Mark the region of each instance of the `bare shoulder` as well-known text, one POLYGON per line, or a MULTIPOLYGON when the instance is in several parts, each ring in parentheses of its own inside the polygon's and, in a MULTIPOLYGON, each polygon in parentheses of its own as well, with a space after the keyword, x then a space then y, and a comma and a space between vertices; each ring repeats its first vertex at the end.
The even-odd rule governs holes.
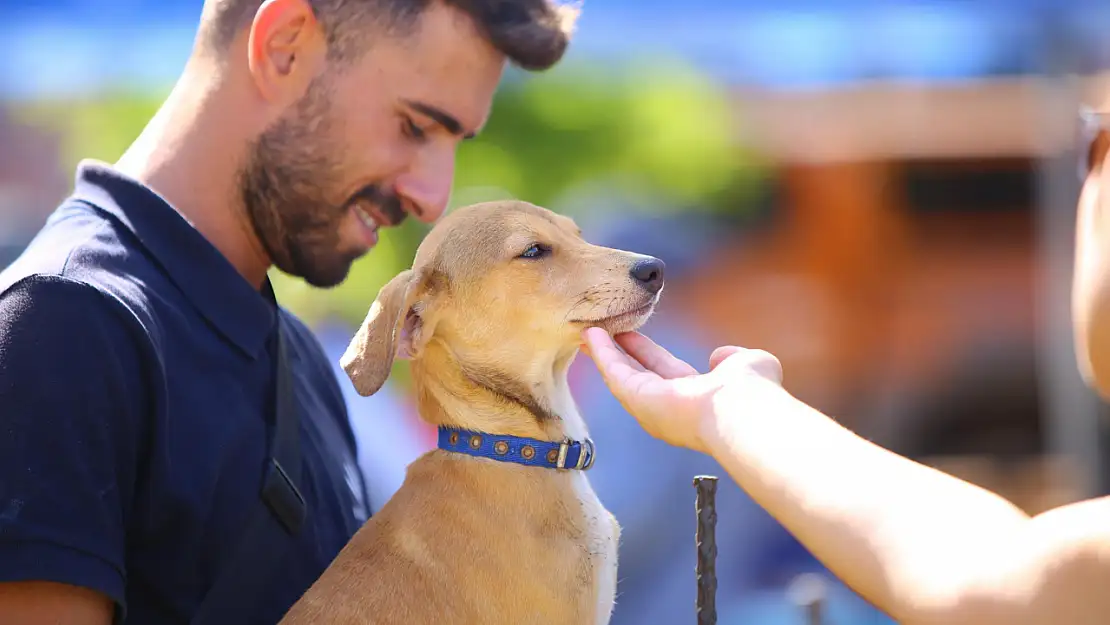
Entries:
POLYGON ((33 581, 0 583, 0 614, 5 614, 5 622, 15 622, 29 625, 63 623, 75 625, 109 625, 113 621, 114 607, 110 599, 103 594, 81 587, 60 583, 33 581))
POLYGON ((1102 497, 1059 507, 1034 517, 1006 544, 1005 553, 996 553, 982 575, 960 593, 941 615, 947 623, 1046 625, 1061 623, 1080 625, 1106 623, 1110 610, 1110 497, 1102 497))
POLYGON ((1035 536, 1054 542, 1062 540, 1068 543, 1078 540, 1083 543, 1094 541, 1090 546, 1110 547, 1105 543, 1110 537, 1110 495, 1082 501, 1058 507, 1039 514, 1031 520, 1030 530, 1035 536))
POLYGON ((1046 569, 1045 573, 1054 578, 1056 574, 1071 573, 1084 578, 1074 580, 1081 583, 1076 587, 1097 589, 1104 600, 1110 601, 1110 497, 1100 497, 1059 507, 1036 516, 1029 522, 1028 539, 1032 550, 1030 557, 1046 569), (1096 576, 1101 585, 1094 585, 1096 576))
POLYGON ((1034 517, 1029 525, 1028 536, 1030 549, 1029 560, 1035 574, 1033 580, 1035 613, 1038 623, 1105 623, 1110 613, 1110 497, 1101 497, 1060 507, 1034 517))

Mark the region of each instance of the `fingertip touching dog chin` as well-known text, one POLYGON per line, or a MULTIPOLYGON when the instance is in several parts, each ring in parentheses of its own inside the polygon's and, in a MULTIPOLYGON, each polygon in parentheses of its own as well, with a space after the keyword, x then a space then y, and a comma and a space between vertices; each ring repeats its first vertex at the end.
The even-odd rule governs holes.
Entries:
POLYGON ((422 241, 411 266, 382 287, 341 361, 359 394, 372 395, 384 385, 396 357, 409 360, 420 417, 440 430, 440 446, 411 463, 402 487, 355 535, 329 568, 288 614, 284 623, 354 623, 371 614, 375 623, 435 623, 442 622, 490 624, 532 622, 605 625, 614 606, 619 525, 598 499, 586 477, 596 452, 567 385, 567 370, 577 353, 584 328, 597 325, 612 333, 635 330, 651 315, 663 289, 664 267, 659 259, 590 244, 571 219, 523 201, 499 201, 462 207, 443 218, 422 241))

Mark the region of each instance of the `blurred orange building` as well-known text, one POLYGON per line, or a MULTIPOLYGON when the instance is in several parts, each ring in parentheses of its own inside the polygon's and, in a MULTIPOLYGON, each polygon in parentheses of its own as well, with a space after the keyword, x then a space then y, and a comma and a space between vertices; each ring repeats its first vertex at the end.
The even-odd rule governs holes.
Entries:
MULTIPOLYGON (((757 235, 721 252, 683 289, 687 304, 718 341, 768 349, 783 360, 790 389, 862 433, 918 456, 1015 457, 997 479, 1026 475, 1007 488, 1030 509, 1075 496, 1083 457, 1065 465, 1043 461, 1060 451, 1047 416, 1048 401, 1041 383, 1045 327, 1059 323, 1070 286, 1070 242, 1075 206, 1067 185, 1079 186, 1074 167, 1063 172, 1060 162, 1074 146, 1077 110, 1071 105, 1100 90, 1102 78, 1078 84, 1073 94, 1036 76, 948 85, 861 84, 839 91, 737 92, 742 141, 776 162, 778 192, 770 218, 757 235), (938 396, 957 391, 963 393, 950 410, 938 396), (947 381, 957 380, 973 389, 957 389, 947 381), (1058 188, 1055 196, 1046 195, 1046 184, 1058 188), (968 393, 982 394, 978 404, 968 393)), ((992 472, 984 465, 971 478, 986 485, 992 472)), ((1056 338, 1053 350, 1069 348, 1056 338)))

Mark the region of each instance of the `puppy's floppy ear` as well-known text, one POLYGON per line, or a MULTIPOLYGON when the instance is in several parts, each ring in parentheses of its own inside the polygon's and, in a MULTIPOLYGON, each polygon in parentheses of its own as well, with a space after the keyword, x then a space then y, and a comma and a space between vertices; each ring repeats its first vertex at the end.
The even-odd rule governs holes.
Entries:
POLYGON ((378 391, 389 376, 395 357, 410 358, 421 330, 419 314, 413 309, 422 285, 413 270, 404 270, 381 288, 364 321, 339 361, 350 378, 357 392, 363 396, 369 396, 378 391))

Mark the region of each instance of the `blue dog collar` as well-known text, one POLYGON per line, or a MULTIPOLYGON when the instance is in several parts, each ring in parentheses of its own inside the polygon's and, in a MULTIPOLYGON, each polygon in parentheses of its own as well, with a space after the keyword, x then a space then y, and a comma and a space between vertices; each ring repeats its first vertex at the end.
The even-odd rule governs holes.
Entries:
POLYGON ((489 434, 441 425, 438 429, 438 449, 527 466, 561 469, 589 470, 592 466, 595 456, 595 448, 592 440, 552 442, 522 437, 489 434))

